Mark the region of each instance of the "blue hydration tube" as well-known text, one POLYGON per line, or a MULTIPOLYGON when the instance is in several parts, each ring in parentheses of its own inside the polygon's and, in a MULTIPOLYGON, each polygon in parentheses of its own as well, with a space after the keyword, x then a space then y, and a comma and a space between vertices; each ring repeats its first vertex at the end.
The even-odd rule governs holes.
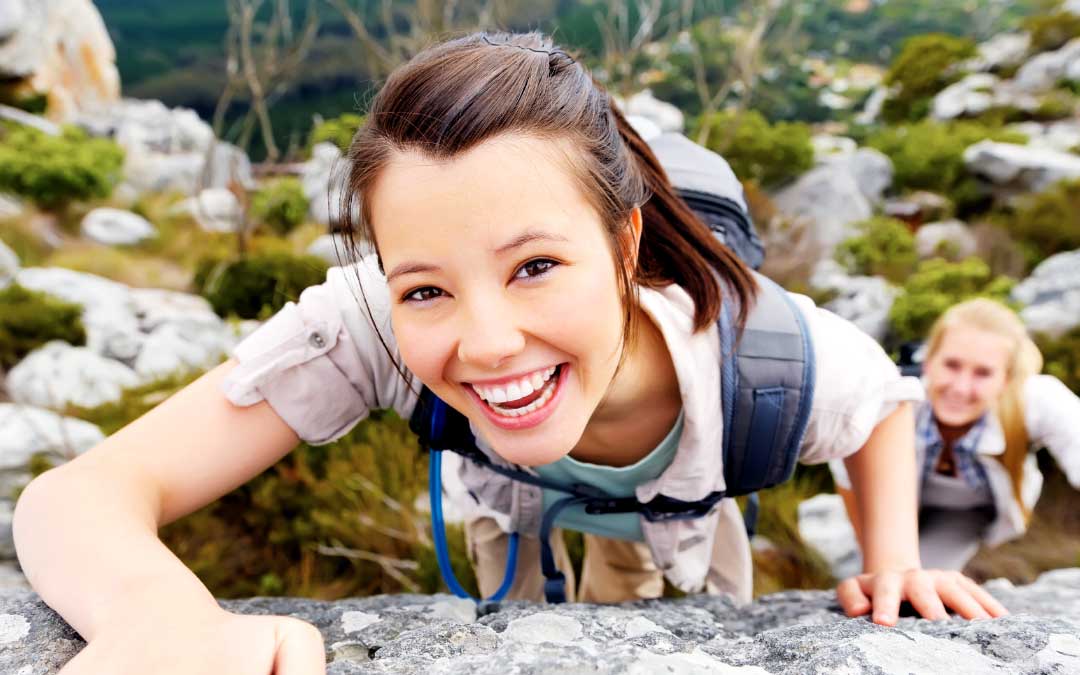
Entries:
MULTIPOLYGON (((441 470, 442 450, 431 449, 429 455, 429 494, 432 523, 432 534, 437 562, 443 579, 451 592, 457 597, 471 599, 478 603, 482 600, 473 597, 461 586, 455 575, 451 566, 445 531, 445 526, 442 508, 442 497, 441 470)), ((504 580, 499 588, 487 601, 496 602, 503 599, 512 586, 516 569, 519 533, 513 532, 510 537, 504 580)), ((441 409, 432 418, 441 418, 441 409)))

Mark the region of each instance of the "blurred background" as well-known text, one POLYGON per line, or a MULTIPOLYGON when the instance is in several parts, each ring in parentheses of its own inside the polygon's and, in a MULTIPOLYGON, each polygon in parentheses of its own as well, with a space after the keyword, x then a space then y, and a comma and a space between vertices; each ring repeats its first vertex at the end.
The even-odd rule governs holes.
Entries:
MULTIPOLYGON (((1002 299, 1017 309, 1043 349, 1049 371, 1080 393, 1080 2, 1048 0, 530 0, 414 0, 0 0, 0 584, 25 585, 14 560, 9 521, 17 493, 34 476, 86 450, 225 358, 235 343, 337 262, 334 172, 378 85, 395 66, 440 38, 478 29, 543 30, 574 51, 630 112, 684 133, 726 157, 744 184, 754 222, 767 245, 766 274, 858 324, 895 355, 952 303, 980 294, 1002 299)), ((303 446, 249 484, 161 531, 164 540, 218 596, 295 595, 322 598, 441 589, 426 513, 426 458, 401 419, 382 413, 329 446, 303 446)), ((803 466, 791 482, 763 494, 759 536, 754 538, 755 592, 828 587, 857 565, 827 470, 803 466)), ((1080 501, 1050 461, 1040 455, 1049 480, 1026 537, 974 558, 967 573, 1029 582, 1042 570, 1080 565, 1080 501)), ((450 526, 458 578, 471 579, 459 525, 450 526)), ((571 551, 580 560, 580 537, 571 537, 571 551)))

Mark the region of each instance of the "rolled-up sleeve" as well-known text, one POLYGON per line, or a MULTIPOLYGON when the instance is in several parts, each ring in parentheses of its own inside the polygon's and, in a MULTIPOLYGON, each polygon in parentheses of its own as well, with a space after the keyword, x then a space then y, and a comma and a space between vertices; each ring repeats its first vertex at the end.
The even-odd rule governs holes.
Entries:
POLYGON ((867 441, 877 424, 893 412, 900 403, 907 401, 917 402, 923 399, 923 389, 917 378, 901 376, 897 367, 875 340, 848 321, 828 311, 817 307, 806 296, 792 295, 807 319, 814 346, 816 367, 814 401, 799 460, 806 465, 843 459, 859 450, 867 441))
POLYGON ((1045 447, 1054 458, 1072 486, 1080 490, 1080 399, 1058 379, 1050 375, 1036 375, 1026 380, 1024 388, 1024 406, 1026 426, 1030 440, 1034 447, 1045 447))
POLYGON ((220 384, 225 397, 236 406, 250 406, 264 399, 304 442, 320 445, 340 438, 375 408, 394 408, 405 413, 410 406, 408 375, 399 372, 393 361, 400 363, 390 329, 384 279, 366 262, 343 268, 331 268, 325 283, 305 289, 296 302, 289 302, 269 320, 236 346, 232 357, 239 363, 220 384), (355 295, 361 282, 366 305, 355 295))

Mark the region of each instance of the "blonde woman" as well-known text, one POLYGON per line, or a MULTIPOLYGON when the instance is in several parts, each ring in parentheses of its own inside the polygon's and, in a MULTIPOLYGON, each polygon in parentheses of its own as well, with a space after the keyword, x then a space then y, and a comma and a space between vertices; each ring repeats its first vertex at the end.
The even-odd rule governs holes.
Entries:
MULTIPOLYGON (((1047 448, 1074 487, 1080 488, 1080 399, 1054 376, 1040 374, 1044 360, 1016 313, 998 302, 982 298, 961 303, 948 310, 931 328, 923 379, 927 396, 916 412, 916 446, 920 493, 920 555, 925 568, 961 570, 982 544, 993 547, 1023 534, 1043 483, 1032 449, 1047 448)), ((847 486, 841 465, 833 463, 838 485, 847 486)), ((849 514, 853 516, 850 491, 841 488, 849 514)), ((860 524, 852 517, 856 532, 860 533, 860 524)))

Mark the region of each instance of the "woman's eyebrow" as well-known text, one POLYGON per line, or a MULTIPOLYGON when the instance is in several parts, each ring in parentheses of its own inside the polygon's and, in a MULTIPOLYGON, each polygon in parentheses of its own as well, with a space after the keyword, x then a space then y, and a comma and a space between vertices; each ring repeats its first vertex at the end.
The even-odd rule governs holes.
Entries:
POLYGON ((440 268, 434 265, 424 263, 412 262, 406 262, 398 265, 390 272, 386 276, 386 282, 388 283, 396 277, 408 274, 427 272, 437 272, 440 268))
POLYGON ((495 249, 495 254, 502 254, 531 242, 540 240, 543 241, 549 241, 568 242, 567 238, 562 236, 538 230, 528 230, 495 249))

